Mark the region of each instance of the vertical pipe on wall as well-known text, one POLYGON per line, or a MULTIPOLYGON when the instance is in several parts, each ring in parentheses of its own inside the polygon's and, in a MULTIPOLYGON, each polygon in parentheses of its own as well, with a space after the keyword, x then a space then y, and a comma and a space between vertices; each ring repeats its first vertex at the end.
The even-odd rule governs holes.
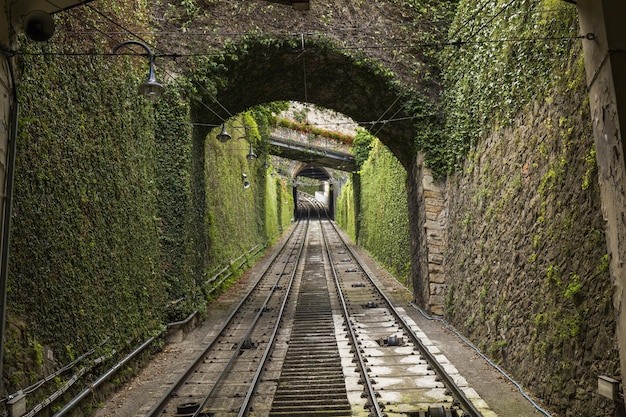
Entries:
POLYGON ((6 317, 7 291, 11 216, 12 212, 12 200, 15 164, 16 145, 19 115, 19 105, 17 93, 13 63, 13 57, 7 57, 7 62, 12 92, 12 108, 10 124, 10 134, 8 139, 6 169, 4 201, 3 200, 2 243, 0 258, 0 392, 4 392, 3 374, 4 366, 4 340, 6 317))

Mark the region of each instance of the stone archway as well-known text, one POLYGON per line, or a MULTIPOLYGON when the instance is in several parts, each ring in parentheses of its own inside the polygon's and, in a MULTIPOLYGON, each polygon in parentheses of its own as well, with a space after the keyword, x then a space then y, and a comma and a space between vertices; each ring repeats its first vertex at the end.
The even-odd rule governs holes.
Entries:
POLYGON ((426 95, 398 82, 375 63, 366 63, 347 55, 337 48, 332 48, 328 40, 313 42, 302 50, 298 45, 279 39, 249 40, 232 48, 224 55, 204 67, 197 68, 195 76, 197 80, 210 80, 213 84, 199 89, 200 95, 192 112, 195 124, 217 126, 233 115, 246 110, 258 104, 280 101, 297 101, 315 104, 341 113, 367 127, 372 127, 377 136, 392 152, 406 169, 407 173, 412 262, 411 272, 416 301, 428 308, 428 248, 426 244, 425 216, 422 169, 418 163, 415 138, 421 122, 413 115, 429 113, 425 108, 431 103, 426 95), (392 120, 382 123, 385 116, 392 120))
POLYGON ((155 5, 155 21, 162 22, 156 38, 159 49, 176 57, 172 72, 183 71, 186 76, 196 79, 200 101, 193 110, 194 122, 217 125, 232 116, 257 104, 285 100, 311 103, 342 113, 370 129, 392 152, 406 169, 412 251, 412 277, 417 301, 425 305, 422 288, 428 288, 427 277, 418 266, 426 261, 425 211, 423 205, 421 170, 417 165, 416 135, 428 131, 419 127, 433 124, 440 90, 439 69, 433 52, 447 39, 447 30, 456 7, 453 3, 428 0, 420 8, 408 2, 381 0, 360 2, 319 0, 311 3, 309 10, 303 11, 279 4, 256 0, 221 2, 200 0, 175 7, 165 4, 155 5), (213 85, 204 84, 209 80, 213 85))

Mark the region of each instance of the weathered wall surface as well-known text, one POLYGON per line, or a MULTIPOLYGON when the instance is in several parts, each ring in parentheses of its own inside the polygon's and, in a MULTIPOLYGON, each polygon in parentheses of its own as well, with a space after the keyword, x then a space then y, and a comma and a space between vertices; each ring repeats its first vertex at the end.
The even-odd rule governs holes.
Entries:
POLYGON ((447 210, 445 204, 445 181, 434 181, 431 170, 424 168, 421 177, 423 197, 424 223, 423 227, 426 244, 426 259, 419 262, 427 264, 428 295, 426 308, 432 314, 439 316, 444 314, 444 304, 446 284, 444 264, 445 246, 445 230, 447 219, 447 210))
POLYGON ((382 264, 392 272, 400 282, 410 287, 412 283, 409 281, 410 251, 408 219, 407 210, 406 172, 400 163, 381 142, 376 141, 369 158, 363 165, 361 171, 360 218, 358 243, 369 252, 382 264))
POLYGON ((445 264, 447 277, 446 314, 449 320, 484 351, 504 366, 518 381, 564 416, 613 415, 613 406, 597 395, 597 375, 618 376, 620 367, 616 340, 612 293, 596 169, 595 150, 584 88, 573 90, 557 92, 524 110, 510 126, 498 129, 474 148, 462 171, 449 179, 447 245, 445 264))

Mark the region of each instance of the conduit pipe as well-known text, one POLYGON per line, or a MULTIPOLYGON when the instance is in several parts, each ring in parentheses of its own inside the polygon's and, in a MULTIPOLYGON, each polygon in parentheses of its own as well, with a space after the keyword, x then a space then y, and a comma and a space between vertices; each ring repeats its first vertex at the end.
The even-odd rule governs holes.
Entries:
POLYGON ((13 106, 10 124, 10 134, 7 145, 6 175, 5 180, 5 188, 3 204, 2 233, 2 245, 0 257, 0 389, 4 390, 3 376, 4 350, 4 337, 6 324, 7 290, 10 236, 10 229, 12 213, 12 201, 14 180, 16 147, 19 117, 19 104, 17 90, 15 71, 13 63, 14 52, 3 51, 1 52, 6 56, 6 60, 8 67, 12 92, 13 106))
POLYGON ((101 376, 92 384, 91 384, 75 397, 52 417, 59 417, 63 416, 83 400, 88 394, 96 389, 100 385, 117 372, 120 368, 124 366, 138 354, 151 344, 155 340, 157 336, 152 336, 136 349, 101 376))

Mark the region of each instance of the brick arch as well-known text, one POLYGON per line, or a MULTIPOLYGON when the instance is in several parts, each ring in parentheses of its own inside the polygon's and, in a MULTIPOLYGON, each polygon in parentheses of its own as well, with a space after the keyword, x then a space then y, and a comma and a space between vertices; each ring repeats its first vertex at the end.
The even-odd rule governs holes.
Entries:
POLYGON ((292 171, 291 175, 293 179, 298 176, 314 177, 322 181, 327 181, 332 177, 326 168, 312 164, 302 162, 298 162, 292 165, 292 171))
POLYGON ((207 94, 202 97, 202 106, 198 105, 194 112, 197 122, 215 124, 255 105, 277 101, 296 101, 312 103, 341 113, 359 122, 370 122, 393 119, 398 121, 376 124, 364 123, 363 127, 371 129, 389 148, 406 168, 414 163, 416 127, 414 102, 424 102, 424 98, 407 86, 402 87, 399 83, 374 64, 364 62, 329 47, 327 42, 310 42, 303 47, 277 40, 275 44, 262 41, 241 45, 240 54, 229 52, 216 68, 210 67, 207 77, 216 81, 219 86, 215 95, 207 94))

